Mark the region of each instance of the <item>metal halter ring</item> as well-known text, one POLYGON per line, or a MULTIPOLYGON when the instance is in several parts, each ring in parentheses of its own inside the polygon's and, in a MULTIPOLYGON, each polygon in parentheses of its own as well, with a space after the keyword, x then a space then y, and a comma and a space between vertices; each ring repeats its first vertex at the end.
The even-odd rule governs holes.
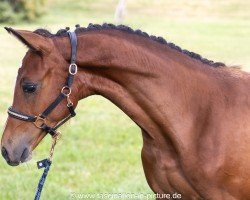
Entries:
POLYGON ((65 95, 65 96, 69 96, 71 93, 71 88, 67 86, 64 86, 61 91, 61 93, 65 95))
POLYGON ((37 116, 35 122, 33 122, 36 127, 38 128, 42 128, 43 125, 46 124, 46 119, 41 117, 42 116, 37 116))
POLYGON ((75 63, 71 63, 69 67, 69 72, 72 76, 73 75, 77 74, 77 65, 75 63), (72 69, 72 67, 73 67, 73 68, 72 69))

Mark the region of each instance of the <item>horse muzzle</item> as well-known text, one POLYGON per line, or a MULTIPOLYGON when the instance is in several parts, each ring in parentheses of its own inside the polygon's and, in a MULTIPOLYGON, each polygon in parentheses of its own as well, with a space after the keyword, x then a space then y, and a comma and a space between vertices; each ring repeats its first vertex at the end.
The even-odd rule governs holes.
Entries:
POLYGON ((20 164, 21 163, 28 161, 31 157, 31 152, 29 148, 25 146, 21 146, 13 149, 8 146, 2 146, 1 151, 2 155, 6 161, 10 166, 16 166, 20 164))

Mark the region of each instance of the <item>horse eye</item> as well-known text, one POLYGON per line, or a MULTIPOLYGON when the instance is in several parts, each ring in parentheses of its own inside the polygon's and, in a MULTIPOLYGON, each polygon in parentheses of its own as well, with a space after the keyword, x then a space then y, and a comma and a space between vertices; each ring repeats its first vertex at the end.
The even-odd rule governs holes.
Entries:
POLYGON ((25 83, 22 87, 23 91, 26 93, 34 93, 36 91, 37 87, 37 85, 32 83, 25 83))

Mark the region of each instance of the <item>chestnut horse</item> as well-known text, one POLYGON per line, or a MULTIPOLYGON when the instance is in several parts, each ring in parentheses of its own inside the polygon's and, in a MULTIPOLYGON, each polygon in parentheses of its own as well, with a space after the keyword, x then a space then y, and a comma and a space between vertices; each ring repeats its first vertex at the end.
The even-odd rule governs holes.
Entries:
MULTIPOLYGON (((107 98, 122 110, 141 128, 143 137, 142 160, 144 171, 148 184, 155 193, 163 194, 180 193, 185 200, 205 199, 218 200, 250 200, 250 75, 238 69, 227 67, 223 64, 204 59, 199 55, 180 48, 160 37, 150 36, 140 30, 134 31, 130 28, 125 26, 115 26, 110 24, 96 25, 90 24, 87 28, 77 27, 75 31, 78 39, 77 56, 78 73, 72 88, 71 99, 75 107, 78 101, 88 96, 96 94, 107 98)), ((39 114, 51 103, 60 92, 68 73, 71 51, 70 42, 65 29, 59 30, 57 34, 51 34, 48 30, 40 29, 33 32, 22 30, 7 29, 29 48, 24 58, 17 77, 13 103, 15 109, 28 114, 39 114)), ((17 165, 28 160, 29 156, 46 134, 32 124, 12 118, 8 118, 1 142, 2 152, 10 165, 17 165)), ((48 123, 52 126, 69 114, 63 102, 48 117, 48 123)))

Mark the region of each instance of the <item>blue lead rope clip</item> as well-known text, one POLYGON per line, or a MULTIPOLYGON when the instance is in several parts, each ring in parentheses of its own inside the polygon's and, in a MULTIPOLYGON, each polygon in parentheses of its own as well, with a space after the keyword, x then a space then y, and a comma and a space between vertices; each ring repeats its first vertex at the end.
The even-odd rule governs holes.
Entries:
POLYGON ((37 162, 37 165, 38 169, 44 168, 44 171, 39 181, 37 189, 34 200, 40 200, 41 195, 44 184, 45 184, 46 178, 50 169, 51 164, 52 162, 48 159, 44 159, 42 160, 37 162))
POLYGON ((41 195, 42 191, 43 188, 48 174, 50 169, 51 163, 52 165, 52 160, 55 146, 57 142, 57 141, 60 137, 59 136, 59 132, 57 132, 57 133, 53 138, 53 140, 50 152, 49 158, 44 159, 37 162, 37 165, 38 169, 44 168, 44 170, 42 175, 40 179, 38 184, 37 189, 34 200, 40 200, 41 195))
POLYGON ((49 165, 51 165, 51 161, 50 160, 46 158, 46 159, 41 160, 37 162, 37 168, 39 169, 47 167, 49 165))

